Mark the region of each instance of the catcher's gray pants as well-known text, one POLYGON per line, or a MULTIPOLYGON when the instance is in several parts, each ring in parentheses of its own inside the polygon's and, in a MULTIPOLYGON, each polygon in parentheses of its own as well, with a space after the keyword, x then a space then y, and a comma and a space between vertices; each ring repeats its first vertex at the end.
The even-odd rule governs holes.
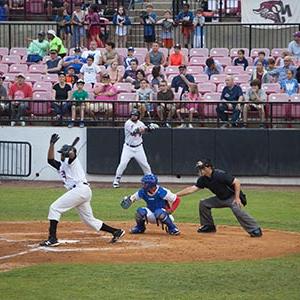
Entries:
POLYGON ((211 208, 221 208, 228 207, 230 208, 240 224, 248 233, 260 227, 259 226, 253 217, 250 216, 246 211, 241 208, 234 202, 233 204, 234 196, 229 198, 225 200, 221 200, 215 196, 200 201, 199 206, 199 211, 200 221, 201 225, 215 225, 211 213, 211 208))

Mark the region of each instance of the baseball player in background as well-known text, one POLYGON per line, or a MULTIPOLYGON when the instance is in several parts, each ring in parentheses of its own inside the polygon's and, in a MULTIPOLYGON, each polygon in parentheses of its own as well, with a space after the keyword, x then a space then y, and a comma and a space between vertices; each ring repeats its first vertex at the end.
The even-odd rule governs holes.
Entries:
POLYGON ((124 230, 111 227, 104 223, 100 220, 95 218, 90 204, 92 193, 88 183, 83 169, 79 160, 76 155, 77 151, 74 146, 78 142, 79 138, 75 139, 72 145, 65 145, 57 152, 61 153, 61 160, 59 161, 55 160, 54 149, 54 144, 58 141, 59 137, 56 133, 51 136, 50 145, 48 151, 48 163, 57 170, 65 186, 68 191, 51 204, 49 211, 48 218, 50 222, 49 233, 48 239, 40 243, 40 246, 52 247, 60 245, 57 239, 57 226, 63 213, 73 208, 76 208, 82 221, 96 231, 104 231, 112 234, 111 244, 115 242, 125 234, 124 230))
POLYGON ((136 225, 131 229, 130 233, 135 234, 141 234, 145 232, 146 228, 145 222, 157 224, 161 223, 161 224, 166 226, 166 231, 171 235, 179 235, 180 231, 174 223, 174 219, 171 213, 175 211, 179 204, 180 200, 178 196, 167 189, 158 185, 158 181, 157 177, 153 174, 143 175, 143 177, 141 180, 142 188, 138 191, 132 195, 124 197, 121 203, 121 207, 125 209, 129 208, 133 202, 140 200, 144 200, 146 203, 146 207, 139 207, 136 211, 136 225))
POLYGON ((119 165, 116 171, 115 177, 113 183, 114 189, 119 187, 122 175, 131 159, 134 158, 138 163, 142 169, 144 174, 151 174, 151 169, 146 156, 143 146, 143 140, 142 135, 147 132, 157 129, 159 126, 156 124, 150 123, 147 127, 143 122, 139 120, 140 112, 136 109, 131 110, 130 118, 125 122, 124 131, 125 135, 125 139, 119 165))

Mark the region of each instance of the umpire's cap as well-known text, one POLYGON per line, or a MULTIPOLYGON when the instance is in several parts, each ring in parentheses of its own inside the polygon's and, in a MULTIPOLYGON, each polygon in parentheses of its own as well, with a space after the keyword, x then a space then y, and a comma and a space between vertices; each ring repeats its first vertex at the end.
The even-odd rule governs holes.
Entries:
POLYGON ((140 113, 138 109, 134 108, 134 110, 133 108, 130 114, 130 116, 134 115, 135 116, 140 117, 140 113))
POLYGON ((198 169, 202 169, 206 167, 213 167, 212 163, 210 159, 204 159, 197 161, 195 168, 196 167, 198 169))

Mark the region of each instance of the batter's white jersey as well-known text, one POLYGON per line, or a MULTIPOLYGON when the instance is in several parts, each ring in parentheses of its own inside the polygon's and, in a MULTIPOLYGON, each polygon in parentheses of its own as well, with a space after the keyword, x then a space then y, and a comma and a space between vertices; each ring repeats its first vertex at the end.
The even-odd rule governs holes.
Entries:
POLYGON ((142 121, 138 120, 136 121, 138 122, 134 122, 130 119, 125 122, 124 130, 125 136, 125 144, 127 144, 129 146, 136 146, 142 144, 143 142, 142 134, 138 133, 139 134, 133 134, 134 131, 138 128, 146 128, 146 126, 142 121))

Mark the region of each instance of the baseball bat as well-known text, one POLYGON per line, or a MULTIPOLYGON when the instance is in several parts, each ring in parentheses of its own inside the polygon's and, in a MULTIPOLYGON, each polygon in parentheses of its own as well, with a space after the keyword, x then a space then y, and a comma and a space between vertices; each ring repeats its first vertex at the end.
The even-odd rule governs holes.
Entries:
POLYGON ((71 146, 73 147, 79 142, 80 138, 78 137, 76 137, 73 142, 71 146))

